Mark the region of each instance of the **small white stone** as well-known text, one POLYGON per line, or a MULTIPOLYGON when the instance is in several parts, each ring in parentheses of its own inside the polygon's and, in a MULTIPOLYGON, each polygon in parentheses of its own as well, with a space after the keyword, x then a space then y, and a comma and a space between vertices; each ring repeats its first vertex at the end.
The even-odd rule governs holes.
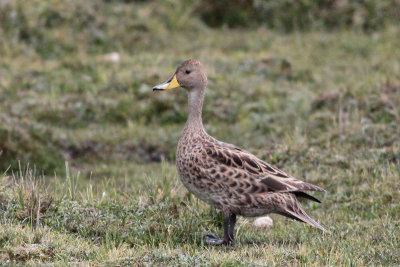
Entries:
POLYGON ((253 224, 254 224, 255 227, 262 228, 268 228, 272 226, 273 224, 273 220, 268 216, 264 216, 266 217, 260 217, 255 220, 253 224))
POLYGON ((151 93, 151 87, 149 85, 145 84, 141 84, 138 90, 138 93, 141 95, 147 95, 151 93))
POLYGON ((112 53, 108 54, 107 54, 103 56, 103 59, 106 61, 114 62, 118 62, 120 61, 120 57, 119 53, 115 52, 112 53))

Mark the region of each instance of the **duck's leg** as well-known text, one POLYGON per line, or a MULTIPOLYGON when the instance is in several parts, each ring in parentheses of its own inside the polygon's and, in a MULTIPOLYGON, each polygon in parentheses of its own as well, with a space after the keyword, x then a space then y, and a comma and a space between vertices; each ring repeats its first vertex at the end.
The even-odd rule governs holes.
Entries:
POLYGON ((229 223, 228 233, 227 238, 229 242, 230 243, 234 241, 234 229, 236 222, 236 214, 231 214, 229 220, 230 220, 229 223))
POLYGON ((234 229, 236 221, 236 215, 227 213, 228 214, 224 214, 224 238, 220 238, 217 236, 213 234, 207 234, 205 237, 205 242, 210 245, 226 245, 232 243, 234 240, 234 229))

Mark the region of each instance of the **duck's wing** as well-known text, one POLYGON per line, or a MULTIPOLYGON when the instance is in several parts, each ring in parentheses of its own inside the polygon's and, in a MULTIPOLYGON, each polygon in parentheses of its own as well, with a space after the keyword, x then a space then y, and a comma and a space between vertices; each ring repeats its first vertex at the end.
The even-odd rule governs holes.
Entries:
POLYGON ((266 191, 281 192, 292 192, 296 194, 300 197, 317 201, 315 198, 299 191, 319 191, 324 192, 325 190, 317 186, 304 182, 289 175, 283 171, 261 160, 252 154, 231 144, 229 144, 215 140, 214 142, 207 142, 204 147, 207 157, 213 160, 220 166, 214 166, 220 170, 227 169, 231 174, 239 180, 244 178, 246 180, 257 181, 257 184, 266 187, 266 191))

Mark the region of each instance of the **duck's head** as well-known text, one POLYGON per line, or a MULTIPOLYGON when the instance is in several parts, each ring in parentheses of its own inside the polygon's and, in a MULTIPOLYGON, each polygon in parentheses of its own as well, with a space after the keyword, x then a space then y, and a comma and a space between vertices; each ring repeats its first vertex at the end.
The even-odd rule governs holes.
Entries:
POLYGON ((201 62, 193 59, 189 59, 180 64, 173 75, 165 82, 154 87, 153 86, 153 91, 160 90, 166 90, 173 89, 179 87, 184 87, 187 91, 198 90, 204 90, 207 84, 207 77, 205 68, 201 62))

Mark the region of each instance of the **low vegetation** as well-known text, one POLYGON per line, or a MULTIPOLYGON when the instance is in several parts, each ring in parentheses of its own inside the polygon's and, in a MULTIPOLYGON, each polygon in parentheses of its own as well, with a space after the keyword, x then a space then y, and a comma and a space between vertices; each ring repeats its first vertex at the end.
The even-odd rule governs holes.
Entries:
POLYGON ((164 265, 220 265, 224 266, 275 265, 393 265, 400 264, 400 64, 400 27, 389 23, 367 31, 361 27, 336 29, 330 32, 312 27, 306 32, 283 33, 257 26, 235 29, 208 27, 201 16, 192 16, 197 7, 179 1, 151 2, 111 1, 55 1, 9 1, 0 5, 0 262, 20 264, 164 265), (202 236, 209 232, 222 234, 221 214, 189 194, 179 181, 174 164, 176 145, 186 117, 186 95, 179 89, 166 93, 153 93, 150 88, 169 77, 177 64, 188 58, 199 58, 208 67, 209 81, 203 118, 208 132, 219 139, 243 147, 295 176, 325 188, 328 194, 316 196, 322 199, 323 204, 303 203, 309 214, 332 232, 326 235, 305 225, 272 214, 274 225, 267 229, 255 229, 250 218, 240 218, 236 232, 237 243, 229 247, 207 247, 202 236))

